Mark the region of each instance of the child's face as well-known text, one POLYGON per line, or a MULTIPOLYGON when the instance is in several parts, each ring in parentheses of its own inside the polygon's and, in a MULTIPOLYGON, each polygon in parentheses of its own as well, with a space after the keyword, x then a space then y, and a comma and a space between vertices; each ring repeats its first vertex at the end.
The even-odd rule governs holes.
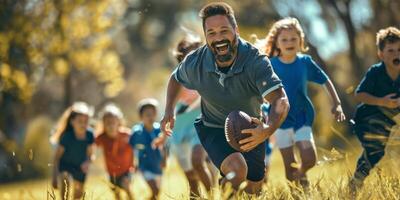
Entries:
POLYGON ((298 34, 295 29, 291 28, 292 29, 283 29, 279 34, 277 40, 277 46, 281 51, 281 55, 286 56, 295 56, 300 49, 300 38, 298 34))
POLYGON ((80 134, 84 134, 86 132, 88 125, 89 120, 89 116, 81 114, 76 115, 71 121, 71 124, 75 132, 75 133, 80 134))
POLYGON ((113 137, 117 135, 119 126, 120 126, 120 119, 118 117, 110 115, 107 115, 103 117, 103 121, 104 129, 105 132, 108 136, 113 137))
POLYGON ((157 116, 156 109, 155 109, 152 107, 145 107, 141 115, 141 120, 142 120, 144 124, 148 124, 149 125, 154 123, 156 119, 157 116))
POLYGON ((400 41, 398 41, 394 43, 386 43, 384 48, 382 51, 378 51, 378 55, 379 57, 387 66, 394 67, 400 70, 400 41))

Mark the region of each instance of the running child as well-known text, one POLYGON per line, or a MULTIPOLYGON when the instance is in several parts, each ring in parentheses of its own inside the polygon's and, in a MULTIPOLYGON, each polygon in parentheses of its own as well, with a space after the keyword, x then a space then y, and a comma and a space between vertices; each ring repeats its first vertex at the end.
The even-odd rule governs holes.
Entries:
POLYGON ((93 110, 89 106, 89 105, 83 102, 76 102, 66 110, 59 121, 55 134, 51 138, 51 142, 58 144, 54 158, 52 186, 57 190, 61 182, 61 199, 69 199, 70 193, 70 189, 73 188, 73 199, 80 199, 84 193, 84 189, 83 189, 85 180, 92 158, 94 138, 92 131, 88 129, 90 116, 93 114, 93 110), (73 179, 71 184, 70 177, 73 179))
POLYGON ((275 132, 276 143, 280 150, 284 161, 286 176, 289 181, 296 181, 306 188, 309 184, 305 173, 316 164, 316 149, 313 137, 312 128, 314 117, 314 111, 313 106, 307 93, 307 82, 313 82, 324 86, 333 101, 333 103, 331 111, 338 123, 346 119, 342 110, 341 103, 334 86, 326 74, 310 56, 301 52, 306 52, 305 38, 304 33, 298 20, 294 18, 285 18, 276 22, 270 30, 265 40, 265 52, 270 59, 275 72, 282 81, 290 103, 290 109, 287 117, 279 129, 275 132), (301 167, 297 168, 291 163, 296 163, 294 152, 294 145, 299 149, 301 160, 301 167))
POLYGON ((128 196, 129 199, 134 199, 130 190, 131 180, 131 174, 134 168, 133 163, 133 151, 131 145, 129 144, 130 130, 122 126, 123 114, 119 108, 113 104, 106 105, 101 113, 101 123, 99 133, 95 140, 95 144, 102 148, 105 159, 105 162, 110 179, 111 184, 113 185, 112 189, 115 195, 116 199, 121 199, 120 189, 124 190, 128 196))
POLYGON ((162 147, 166 140, 164 134, 161 134, 160 128, 160 124, 156 122, 158 104, 157 100, 153 99, 144 99, 139 102, 138 109, 141 123, 134 125, 132 129, 132 134, 129 142, 138 155, 138 168, 142 174, 144 178, 150 187, 152 191, 152 199, 157 199, 161 183, 162 169, 165 165, 165 157, 163 154, 163 149, 162 147))
POLYGON ((392 128, 396 123, 394 117, 399 116, 400 110, 400 29, 393 27, 388 27, 379 31, 376 37, 377 51, 380 62, 371 66, 355 91, 355 97, 360 103, 357 108, 354 119, 355 123, 354 130, 364 149, 358 161, 354 175, 350 183, 351 189, 355 190, 362 186, 364 180, 369 174, 371 169, 381 160, 385 153, 385 147, 389 137, 392 128))
MULTIPOLYGON (((211 190, 213 178, 212 175, 211 163, 207 163, 206 160, 208 156, 201 144, 196 132, 193 122, 200 114, 200 105, 199 96, 196 91, 183 88, 178 98, 176 109, 177 119, 176 118, 177 123, 174 129, 175 135, 171 139, 171 150, 177 158, 179 163, 183 170, 189 183, 191 193, 198 197, 200 194, 200 181, 209 192, 211 190)), ((188 37, 181 40, 178 44, 174 53, 175 57, 179 63, 184 59, 186 55, 200 46, 201 42, 188 37)))

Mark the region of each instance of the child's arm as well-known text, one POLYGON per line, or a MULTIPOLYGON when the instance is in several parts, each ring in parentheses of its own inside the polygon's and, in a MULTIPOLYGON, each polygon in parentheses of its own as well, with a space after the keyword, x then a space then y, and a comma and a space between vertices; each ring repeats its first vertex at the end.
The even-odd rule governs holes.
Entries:
POLYGON ((89 168, 90 163, 94 160, 94 153, 93 155, 94 150, 92 149, 94 149, 94 145, 92 144, 87 147, 87 160, 81 164, 81 168, 84 173, 87 173, 89 168))
POLYGON ((330 79, 328 79, 324 85, 328 92, 333 102, 333 106, 331 110, 331 111, 335 118, 338 122, 341 122, 345 120, 345 116, 343 112, 343 110, 341 106, 341 102, 334 86, 330 79))
POLYGON ((54 157, 53 166, 53 170, 52 185, 54 189, 56 189, 58 188, 58 184, 57 179, 59 175, 59 162, 65 150, 63 146, 59 145, 58 146, 55 153, 54 157))
POLYGON ((396 93, 392 93, 387 95, 383 97, 377 97, 370 94, 366 92, 358 92, 360 93, 355 93, 355 96, 356 100, 369 105, 373 105, 378 106, 390 108, 395 108, 400 106, 400 98, 394 98, 396 95, 396 93))

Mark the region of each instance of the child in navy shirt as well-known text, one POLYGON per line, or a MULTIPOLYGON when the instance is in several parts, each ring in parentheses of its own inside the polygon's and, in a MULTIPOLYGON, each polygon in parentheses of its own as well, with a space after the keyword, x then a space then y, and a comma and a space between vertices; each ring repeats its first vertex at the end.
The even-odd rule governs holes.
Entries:
POLYGON ((92 157, 94 138, 92 131, 88 129, 89 119, 93 112, 87 104, 83 102, 76 102, 66 110, 59 121, 57 129, 51 140, 53 142, 58 144, 54 158, 53 175, 52 185, 57 190, 60 182, 61 182, 61 199, 69 199, 70 190, 72 187, 74 191, 73 198, 77 199, 81 198, 83 194, 83 187, 88 170, 92 157), (70 183, 70 177, 73 177, 73 184, 70 183))
POLYGON ((154 99, 144 99, 139 102, 139 112, 140 118, 142 122, 133 126, 132 131, 133 133, 131 137, 129 142, 132 146, 134 150, 138 153, 138 168, 139 170, 150 187, 152 191, 152 199, 156 199, 158 195, 161 181, 162 169, 165 164, 165 158, 163 155, 163 151, 162 146, 166 140, 164 134, 161 134, 160 128, 160 124, 156 122, 158 102, 154 99))
POLYGON ((394 117, 399 115, 400 111, 400 30, 394 27, 389 27, 379 31, 377 34, 378 58, 382 61, 371 66, 359 85, 356 90, 355 97, 360 103, 357 108, 354 120, 355 122, 354 130, 364 149, 358 161, 354 175, 350 183, 353 190, 360 187, 372 168, 381 160, 385 153, 385 147, 392 127, 396 123, 394 117))

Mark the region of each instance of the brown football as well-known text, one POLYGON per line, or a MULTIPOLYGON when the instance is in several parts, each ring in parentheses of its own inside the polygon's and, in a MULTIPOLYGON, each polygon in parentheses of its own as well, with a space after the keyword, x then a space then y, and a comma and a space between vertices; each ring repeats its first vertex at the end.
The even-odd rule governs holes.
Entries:
POLYGON ((233 148, 238 151, 241 151, 239 141, 242 139, 246 138, 250 135, 248 134, 244 134, 240 132, 244 129, 255 128, 256 126, 252 121, 250 116, 244 112, 242 111, 234 111, 230 112, 225 121, 225 136, 227 141, 230 145, 233 148))

